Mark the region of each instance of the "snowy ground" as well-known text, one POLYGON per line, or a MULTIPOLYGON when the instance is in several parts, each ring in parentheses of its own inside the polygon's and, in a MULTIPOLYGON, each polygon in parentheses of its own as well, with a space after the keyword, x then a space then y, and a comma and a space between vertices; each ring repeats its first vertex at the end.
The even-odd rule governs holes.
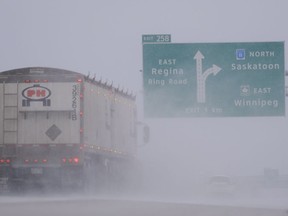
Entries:
POLYGON ((131 195, 100 195, 67 193, 63 194, 49 193, 43 194, 39 193, 16 195, 4 195, 0 196, 0 205, 1 215, 9 216, 20 215, 25 216, 38 215, 49 216, 54 215, 71 216, 78 215, 86 216, 98 215, 103 216, 107 215, 128 216, 141 216, 156 215, 162 216, 177 215, 182 216, 189 215, 208 216, 213 215, 218 216, 241 216, 267 216, 280 216, 288 215, 288 200, 286 194, 282 191, 269 191, 263 192, 261 197, 236 197, 232 198, 222 197, 194 197, 186 198, 163 196, 152 196, 147 194, 139 196, 131 195))

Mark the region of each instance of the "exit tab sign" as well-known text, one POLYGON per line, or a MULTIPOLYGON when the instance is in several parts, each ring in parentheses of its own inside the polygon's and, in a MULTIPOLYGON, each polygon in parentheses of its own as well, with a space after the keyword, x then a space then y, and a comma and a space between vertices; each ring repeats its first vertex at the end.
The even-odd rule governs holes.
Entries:
POLYGON ((142 35, 142 43, 170 43, 171 41, 171 35, 169 34, 158 34, 156 35, 142 35))

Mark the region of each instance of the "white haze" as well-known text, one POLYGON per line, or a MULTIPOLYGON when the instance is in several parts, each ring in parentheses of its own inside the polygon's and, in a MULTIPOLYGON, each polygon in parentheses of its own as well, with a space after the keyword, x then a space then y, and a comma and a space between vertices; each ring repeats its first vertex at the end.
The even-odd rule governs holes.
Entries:
MULTIPOLYGON (((95 0, 27 0, 23 1, 11 0, 0 0, 0 71, 23 67, 38 66, 61 68, 92 75, 96 74, 96 79, 106 79, 115 86, 119 86, 134 92, 137 96, 139 104, 139 119, 150 125, 151 134, 150 143, 139 149, 138 157, 143 165, 143 184, 147 194, 152 194, 156 197, 170 197, 190 199, 196 194, 201 194, 197 187, 206 183, 208 176, 219 175, 226 175, 238 178, 264 175, 262 171, 266 168, 279 170, 280 175, 288 175, 287 137, 288 121, 286 117, 201 118, 177 119, 144 119, 142 111, 142 55, 141 34, 172 34, 172 42, 244 42, 267 41, 288 41, 287 15, 288 1, 284 0, 203 0, 199 1, 189 0, 125 0, 119 1, 95 0)), ((288 51, 286 42, 286 57, 288 51)))

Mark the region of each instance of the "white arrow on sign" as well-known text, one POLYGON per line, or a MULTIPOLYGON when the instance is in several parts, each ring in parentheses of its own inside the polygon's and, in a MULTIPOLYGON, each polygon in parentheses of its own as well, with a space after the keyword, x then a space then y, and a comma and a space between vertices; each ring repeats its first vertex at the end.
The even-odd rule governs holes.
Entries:
POLYGON ((202 65, 202 61, 204 58, 203 54, 198 50, 194 57, 194 58, 196 61, 197 82, 197 102, 200 103, 205 103, 206 101, 206 81, 207 77, 211 74, 215 75, 214 76, 220 72, 223 69, 218 66, 214 64, 209 68, 203 72, 202 65))

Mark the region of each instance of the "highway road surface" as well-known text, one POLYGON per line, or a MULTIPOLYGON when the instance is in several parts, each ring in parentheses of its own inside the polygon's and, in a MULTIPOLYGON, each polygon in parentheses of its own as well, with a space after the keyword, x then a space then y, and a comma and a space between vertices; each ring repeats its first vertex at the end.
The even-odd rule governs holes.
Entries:
POLYGON ((0 215, 3 216, 54 216, 130 216, 288 216, 287 209, 283 208, 261 207, 249 207, 225 205, 199 204, 164 201, 152 201, 137 199, 114 199, 90 197, 45 197, 23 197, 19 198, 13 197, 2 197, 0 199, 0 215))

